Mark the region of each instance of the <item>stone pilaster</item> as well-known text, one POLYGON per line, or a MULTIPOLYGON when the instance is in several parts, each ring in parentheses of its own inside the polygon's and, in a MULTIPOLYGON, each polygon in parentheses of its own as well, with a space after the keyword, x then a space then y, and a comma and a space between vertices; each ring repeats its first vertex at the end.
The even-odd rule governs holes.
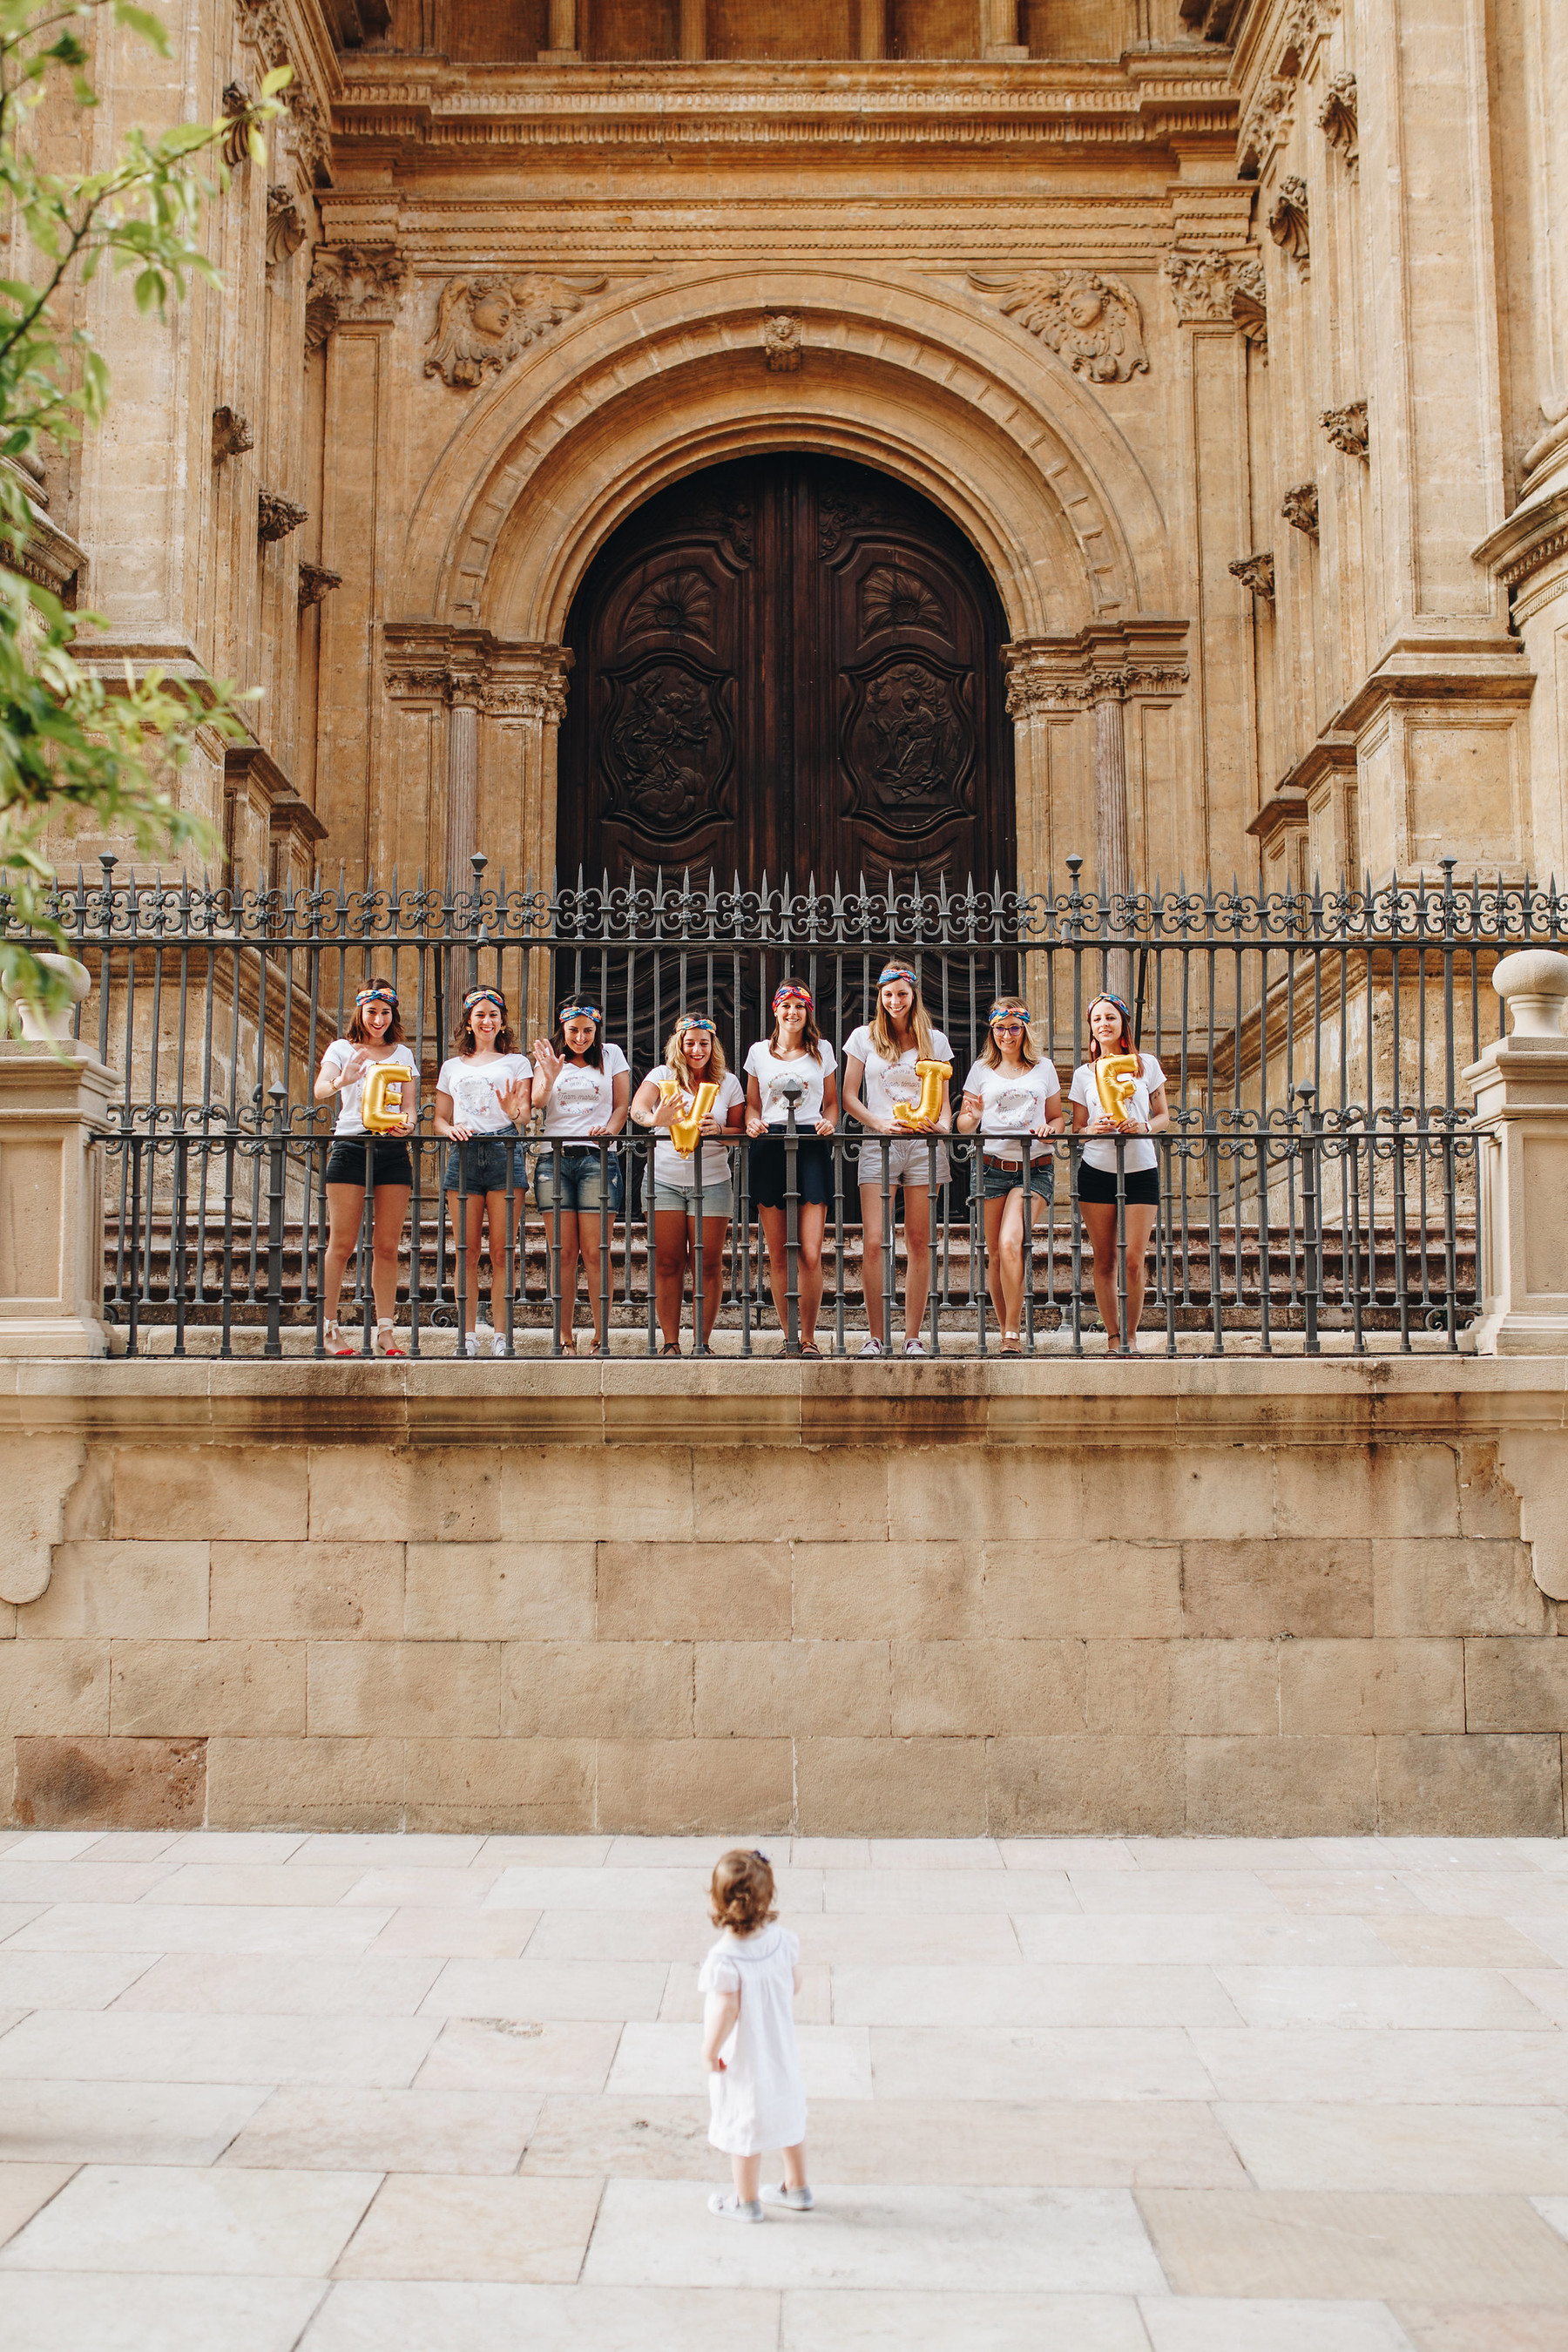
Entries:
POLYGON ((0 1227, 0 1357, 57 1358, 101 1356, 109 1348, 100 1312, 102 1286, 103 1227, 101 1160, 91 1146, 112 1124, 110 1103, 120 1083, 114 1074, 79 1047, 0 1042, 0 1191, 6 1207, 0 1227))

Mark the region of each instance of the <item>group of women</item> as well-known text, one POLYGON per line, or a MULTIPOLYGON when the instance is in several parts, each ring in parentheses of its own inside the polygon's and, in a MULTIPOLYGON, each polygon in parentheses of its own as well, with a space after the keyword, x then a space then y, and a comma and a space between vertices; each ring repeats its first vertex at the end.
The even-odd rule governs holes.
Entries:
MULTIPOLYGON (((481 985, 464 997, 458 1032, 437 1077, 434 1131, 448 1143, 442 1181, 470 1277, 461 1301, 463 1349, 474 1356, 488 1334, 473 1322, 477 1274, 486 1227, 491 1271, 489 1350, 504 1356, 509 1240, 529 1188, 523 1129, 542 1112, 533 1197, 559 1249, 558 1298, 562 1352, 573 1355, 579 1261, 586 1276, 596 1353, 608 1353, 608 1301, 600 1276, 601 1234, 625 1209, 625 1172, 613 1142, 630 1120, 653 1133, 650 1209, 656 1308, 665 1356, 678 1355, 688 1270, 700 1289, 703 1344, 713 1330, 731 1200, 731 1151, 750 1141, 749 1186, 767 1248, 770 1288, 782 1328, 787 1323, 787 1124, 795 1119, 796 1307, 802 1356, 816 1359, 826 1217, 835 1189, 831 1143, 841 1120, 837 1055, 822 1038, 809 989, 791 978, 773 992, 771 1030, 731 1074, 713 1020, 700 1012, 679 1015, 660 1063, 632 1093, 630 1067, 593 1003, 568 999, 530 1057, 517 1048, 503 993, 481 985)), ((918 1358, 930 1278, 930 1186, 949 1181, 948 1134, 978 1134, 989 1291, 1006 1354, 1020 1353, 1026 1218, 1037 1223, 1054 1196, 1055 1141, 1068 1125, 1058 1072, 1031 1040, 1028 1005, 1010 995, 991 1005, 984 1045, 964 1079, 957 1116, 941 1070, 953 1060, 948 1038, 930 1022, 914 966, 894 960, 879 974, 874 1013, 846 1042, 842 1108, 861 1130, 858 1160, 868 1332, 860 1355, 884 1354, 884 1290, 890 1287, 891 1205, 901 1189, 907 1257, 904 1353, 918 1358)), ((376 1352, 394 1356, 397 1252, 409 1205, 417 1070, 389 982, 362 988, 345 1034, 323 1054, 314 1099, 339 1105, 324 1179, 330 1223, 324 1282, 327 1351, 353 1354, 336 1320, 340 1290, 363 1218, 367 1149, 374 1172, 373 1261, 376 1352), (384 1063, 406 1076, 398 1124, 368 1135, 363 1097, 373 1068, 384 1063)), ((1169 1126, 1164 1075, 1153 1055, 1139 1052, 1127 1003, 1107 992, 1089 1005, 1087 1055, 1068 1092, 1073 1129, 1085 1135, 1076 1175, 1079 1206, 1092 1246, 1095 1295, 1111 1347, 1119 1346, 1118 1219, 1123 1220, 1126 1329, 1137 1332, 1160 1189, 1152 1136, 1169 1126), (1103 1060, 1120 1072, 1111 1108, 1096 1066, 1103 1060)))

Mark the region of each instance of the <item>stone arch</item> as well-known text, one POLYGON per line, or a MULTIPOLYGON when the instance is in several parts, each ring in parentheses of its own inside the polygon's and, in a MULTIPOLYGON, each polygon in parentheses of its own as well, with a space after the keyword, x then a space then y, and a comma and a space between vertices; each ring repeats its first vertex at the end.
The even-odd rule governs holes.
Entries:
POLYGON ((881 467, 923 492, 963 530, 992 569, 1014 638, 1054 636, 1170 609, 1174 567, 1163 518, 1146 473, 1101 402, 1046 348, 1003 320, 977 296, 928 281, 795 270, 689 276, 658 289, 600 299, 468 406, 411 514, 403 571, 430 615, 533 643, 558 638, 573 593, 595 552, 624 516, 668 482, 727 457, 777 446, 816 447, 881 467), (762 320, 781 310, 800 319, 806 350, 799 373, 769 373, 763 358, 762 320))

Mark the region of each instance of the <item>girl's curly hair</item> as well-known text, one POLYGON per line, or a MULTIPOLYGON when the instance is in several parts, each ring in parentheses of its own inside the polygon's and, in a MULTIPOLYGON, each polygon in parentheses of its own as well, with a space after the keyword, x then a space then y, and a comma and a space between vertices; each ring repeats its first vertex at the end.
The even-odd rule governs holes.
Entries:
POLYGON ((778 1916, 773 1906, 774 1882, 772 1865, 761 1853, 736 1849, 722 1854, 713 1872, 710 1891, 710 1916, 714 1926, 746 1935, 778 1916))

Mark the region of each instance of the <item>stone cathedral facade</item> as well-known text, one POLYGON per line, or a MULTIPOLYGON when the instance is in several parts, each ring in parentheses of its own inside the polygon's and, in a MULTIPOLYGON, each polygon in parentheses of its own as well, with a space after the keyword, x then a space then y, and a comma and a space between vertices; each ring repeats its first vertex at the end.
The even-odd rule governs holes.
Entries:
POLYGON ((1559 0, 169 0, 173 64, 132 45, 103 57, 90 138, 220 110, 286 58, 295 77, 266 169, 241 161, 209 218, 225 284, 157 328, 104 279, 80 298, 116 376, 109 430, 46 467, 33 562, 112 620, 102 658, 156 657, 262 687, 251 745, 214 749, 191 773, 237 876, 462 874, 476 849, 517 882, 563 867, 990 873, 1040 887, 1075 854, 1107 885, 1264 873, 1272 887, 1435 866, 1568 874, 1568 20, 1559 0))

